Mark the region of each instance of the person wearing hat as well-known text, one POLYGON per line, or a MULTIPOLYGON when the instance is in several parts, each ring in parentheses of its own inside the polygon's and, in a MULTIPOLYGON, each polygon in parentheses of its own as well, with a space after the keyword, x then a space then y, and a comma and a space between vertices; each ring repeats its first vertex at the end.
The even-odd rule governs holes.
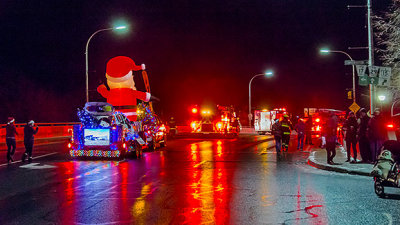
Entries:
POLYGON ((34 122, 35 121, 31 120, 25 125, 24 130, 24 138, 25 152, 22 156, 22 162, 25 162, 25 159, 28 158, 28 161, 31 162, 32 160, 32 153, 34 142, 34 136, 38 131, 38 127, 34 128, 34 122))
POLYGON ((281 151, 282 143, 282 135, 281 122, 280 124, 279 119, 276 119, 273 124, 271 130, 275 140, 275 143, 276 153, 278 153, 278 155, 281 151))
POLYGON ((14 152, 15 154, 16 144, 16 135, 18 135, 18 133, 14 124, 15 123, 15 119, 12 117, 8 117, 8 121, 6 127, 6 136, 7 152, 7 162, 10 163, 10 161, 14 162, 13 158, 14 152))
POLYGON ((97 90, 103 97, 107 99, 107 102, 113 105, 116 110, 120 111, 125 114, 130 121, 137 121, 137 99, 148 102, 152 96, 150 93, 146 92, 137 91, 135 85, 133 77, 133 71, 138 71, 146 69, 143 63, 142 66, 137 66, 134 61, 130 58, 125 56, 118 56, 111 59, 107 62, 106 70, 106 74, 107 82, 109 89, 103 84, 98 87, 97 90))
POLYGON ((300 118, 295 126, 295 129, 297 133, 298 141, 297 150, 299 150, 299 148, 302 152, 303 150, 304 141, 306 126, 303 120, 303 119, 300 118))
POLYGON ((348 117, 344 124, 343 128, 345 132, 345 137, 347 152, 347 158, 346 162, 355 163, 357 162, 357 147, 356 149, 357 141, 357 130, 358 126, 356 117, 355 116, 354 112, 350 111, 348 115, 348 117), (351 160, 351 148, 353 151, 353 160, 351 160))
POLYGON ((283 120, 281 121, 282 139, 282 150, 287 152, 288 150, 289 143, 290 139, 291 130, 293 129, 293 125, 292 124, 289 120, 289 116, 286 114, 283 115, 283 120))
POLYGON ((367 135, 367 131, 369 120, 370 119, 367 114, 367 110, 365 108, 361 108, 359 112, 359 117, 357 121, 358 124, 357 137, 359 144, 360 153, 362 160, 362 162, 369 163, 371 162, 371 156, 369 140, 367 135))
POLYGON ((370 143, 370 147, 371 155, 372 162, 376 162, 377 158, 380 153, 380 148, 382 147, 384 140, 385 142, 386 132, 385 125, 379 109, 378 108, 374 110, 373 117, 369 120, 367 130, 368 138, 370 143))
POLYGON ((327 159, 327 163, 332 165, 334 164, 333 160, 336 155, 336 150, 337 134, 338 120, 336 115, 334 114, 336 113, 331 112, 330 115, 329 119, 327 120, 326 127, 326 143, 327 159))

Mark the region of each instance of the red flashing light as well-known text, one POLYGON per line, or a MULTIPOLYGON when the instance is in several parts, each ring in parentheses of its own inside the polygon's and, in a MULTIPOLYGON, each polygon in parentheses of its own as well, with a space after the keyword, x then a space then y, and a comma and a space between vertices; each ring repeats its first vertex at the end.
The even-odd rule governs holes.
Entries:
POLYGON ((126 143, 123 143, 123 148, 126 148, 126 143))
POLYGON ((394 125, 392 124, 387 124, 387 128, 394 128, 394 125))
POLYGON ((198 109, 196 108, 192 108, 192 113, 196 114, 198 111, 198 109))
POLYGON ((72 144, 70 143, 68 143, 68 148, 71 148, 72 146, 72 144))
POLYGON ((317 118, 316 117, 315 122, 319 123, 320 122, 320 118, 317 118))

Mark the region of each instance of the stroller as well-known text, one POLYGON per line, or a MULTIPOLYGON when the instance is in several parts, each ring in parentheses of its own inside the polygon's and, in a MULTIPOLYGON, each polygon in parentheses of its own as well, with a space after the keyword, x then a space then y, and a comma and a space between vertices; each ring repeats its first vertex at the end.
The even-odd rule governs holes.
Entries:
POLYGON ((380 197, 384 197, 385 195, 384 191, 384 187, 395 187, 400 188, 400 171, 399 167, 400 153, 400 142, 391 140, 385 142, 382 148, 382 150, 370 174, 374 177, 374 185, 375 193, 380 197))

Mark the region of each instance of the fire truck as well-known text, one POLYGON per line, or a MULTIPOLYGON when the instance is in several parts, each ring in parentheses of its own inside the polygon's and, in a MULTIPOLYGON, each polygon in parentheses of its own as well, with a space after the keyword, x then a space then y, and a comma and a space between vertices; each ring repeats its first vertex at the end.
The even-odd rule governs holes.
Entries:
POLYGON ((191 108, 191 121, 190 125, 192 133, 210 133, 229 134, 233 134, 237 135, 240 130, 240 122, 234 109, 233 106, 224 106, 218 105, 212 108, 208 107, 209 108, 203 107, 199 107, 196 105, 191 108))
POLYGON ((333 113, 338 117, 339 121, 339 125, 338 129, 341 129, 342 126, 344 121, 345 121, 346 113, 345 111, 331 109, 321 108, 304 108, 304 117, 307 118, 312 118, 313 122, 312 129, 312 134, 317 135, 321 135, 322 130, 323 132, 324 125, 329 117, 329 113, 333 113))
POLYGON ((254 113, 254 127, 256 132, 260 134, 262 134, 271 133, 271 129, 273 124, 276 119, 280 119, 285 114, 287 114, 286 108, 276 108, 273 110, 266 110, 268 109, 260 110, 255 110, 254 113))

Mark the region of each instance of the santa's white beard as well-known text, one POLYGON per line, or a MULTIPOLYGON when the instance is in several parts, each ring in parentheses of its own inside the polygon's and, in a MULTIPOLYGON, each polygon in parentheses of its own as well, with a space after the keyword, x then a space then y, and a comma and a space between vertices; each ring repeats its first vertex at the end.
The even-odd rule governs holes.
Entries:
POLYGON ((129 88, 133 90, 136 90, 135 84, 133 80, 133 76, 132 79, 129 79, 122 82, 113 82, 109 80, 107 80, 107 83, 110 88, 110 89, 123 88, 129 88))

